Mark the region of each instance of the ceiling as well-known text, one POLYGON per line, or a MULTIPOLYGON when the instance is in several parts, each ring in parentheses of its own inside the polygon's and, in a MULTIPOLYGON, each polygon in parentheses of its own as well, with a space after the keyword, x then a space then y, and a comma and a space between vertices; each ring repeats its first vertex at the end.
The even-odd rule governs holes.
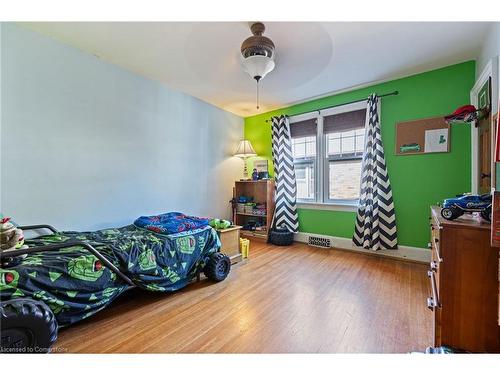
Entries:
POLYGON ((267 22, 265 35, 271 38, 276 46, 276 69, 261 81, 260 110, 256 110, 256 83, 241 70, 239 49, 242 41, 251 34, 248 22, 70 22, 44 22, 40 23, 23 23, 24 26, 95 55, 104 60, 188 94, 244 117, 282 107, 316 97, 372 82, 397 78, 476 58, 489 27, 490 23, 462 22, 451 23, 337 22, 267 22))

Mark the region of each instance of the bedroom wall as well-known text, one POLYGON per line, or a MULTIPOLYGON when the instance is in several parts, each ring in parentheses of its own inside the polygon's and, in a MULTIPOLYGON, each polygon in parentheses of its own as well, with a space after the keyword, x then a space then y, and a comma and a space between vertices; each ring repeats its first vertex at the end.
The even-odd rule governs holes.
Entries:
POLYGON ((484 41, 477 60, 476 67, 476 76, 478 77, 481 73, 486 65, 492 58, 500 55, 500 22, 494 22, 491 26, 484 41))
MULTIPOLYGON (((425 248, 429 238, 428 218, 430 205, 456 194, 470 191, 471 172, 470 125, 453 126, 451 132, 451 153, 394 156, 395 122, 449 114, 459 106, 469 103, 469 92, 475 81, 475 61, 470 61, 440 69, 387 82, 348 92, 330 96, 274 111, 251 117, 245 118, 245 137, 251 141, 258 155, 271 160, 271 141, 270 124, 264 121, 274 115, 305 112, 366 97, 372 92, 383 93, 399 90, 399 95, 382 99, 381 110, 381 120, 382 134, 388 170, 392 184, 398 230, 399 244, 404 245, 425 248)), ((299 208, 299 231, 340 237, 351 238, 354 226, 355 213, 340 211, 299 208)))
POLYGON ((241 176, 242 161, 230 156, 243 134, 243 119, 190 96, 170 89, 160 84, 124 70, 78 50, 13 24, 3 23, 1 37, 1 91, 1 212, 21 224, 50 223, 62 229, 87 230, 129 224, 138 216, 176 210, 198 215, 228 217, 230 213, 229 203, 233 182, 241 176))

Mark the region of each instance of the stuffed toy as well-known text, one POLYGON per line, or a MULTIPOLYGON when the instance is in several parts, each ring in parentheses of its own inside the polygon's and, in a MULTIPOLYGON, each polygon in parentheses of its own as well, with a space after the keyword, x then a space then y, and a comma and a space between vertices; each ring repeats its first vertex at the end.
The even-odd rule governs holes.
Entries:
POLYGON ((209 225, 213 228, 217 230, 224 229, 226 229, 232 225, 231 221, 227 220, 219 219, 214 218, 209 221, 209 225))
POLYGON ((0 251, 5 251, 17 249, 23 249, 28 247, 24 243, 24 238, 23 231, 15 226, 10 220, 10 218, 2 218, 0 221, 0 251))

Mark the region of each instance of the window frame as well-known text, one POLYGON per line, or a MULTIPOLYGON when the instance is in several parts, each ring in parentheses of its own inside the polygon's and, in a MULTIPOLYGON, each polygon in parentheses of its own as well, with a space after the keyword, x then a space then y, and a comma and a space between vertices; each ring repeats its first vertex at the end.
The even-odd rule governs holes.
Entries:
POLYGON ((289 118, 290 128, 292 125, 292 118, 294 122, 299 122, 312 119, 316 119, 316 125, 317 129, 316 138, 316 153, 315 157, 307 157, 295 159, 293 160, 294 168, 296 164, 310 164, 312 160, 314 175, 314 199, 297 199, 297 203, 303 203, 314 204, 318 203, 318 196, 319 188, 318 179, 319 175, 318 162, 319 149, 318 134, 318 118, 317 114, 313 113, 301 114, 303 115, 294 116, 289 118))
POLYGON ((314 191, 314 197, 316 198, 308 199, 310 198, 305 198, 297 199, 297 202, 310 203, 317 203, 317 190, 318 192, 317 185, 317 164, 316 159, 317 161, 317 156, 314 158, 305 158, 297 159, 299 160, 294 159, 294 167, 297 165, 310 165, 312 164, 314 176, 314 183, 313 187, 314 191))
MULTIPOLYGON (((332 157, 327 155, 327 137, 323 132, 323 119, 328 116, 362 109, 366 109, 366 101, 348 104, 324 110, 296 116, 289 117, 290 126, 297 122, 316 118, 317 129, 316 140, 316 155, 313 162, 315 185, 314 199, 301 199, 297 198, 297 204, 310 208, 315 208, 314 206, 324 207, 329 206, 338 208, 349 211, 358 206, 359 202, 359 198, 354 200, 338 199, 329 199, 329 165, 330 161, 341 161, 362 160, 362 153, 359 157, 355 155, 347 157, 332 157)), ((310 163, 310 158, 294 159, 294 165, 310 163)))

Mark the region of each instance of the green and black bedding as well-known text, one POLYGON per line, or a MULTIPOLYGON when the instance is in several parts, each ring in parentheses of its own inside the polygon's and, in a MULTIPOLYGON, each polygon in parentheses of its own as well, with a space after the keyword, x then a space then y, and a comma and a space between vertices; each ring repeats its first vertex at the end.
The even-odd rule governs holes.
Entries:
MULTIPOLYGON (((178 290, 191 281, 203 267, 209 256, 219 250, 220 242, 214 229, 201 223, 193 229, 171 234, 159 233, 134 225, 91 232, 59 232, 25 241, 29 248, 73 241, 82 241, 92 246, 132 281, 134 285, 151 291, 165 292, 178 290)), ((60 327, 74 323, 98 312, 130 287, 128 283, 82 246, 73 246, 55 250, 29 254, 15 265, 0 269, 0 300, 4 301, 19 298, 29 298, 43 301, 54 313, 60 327)))

